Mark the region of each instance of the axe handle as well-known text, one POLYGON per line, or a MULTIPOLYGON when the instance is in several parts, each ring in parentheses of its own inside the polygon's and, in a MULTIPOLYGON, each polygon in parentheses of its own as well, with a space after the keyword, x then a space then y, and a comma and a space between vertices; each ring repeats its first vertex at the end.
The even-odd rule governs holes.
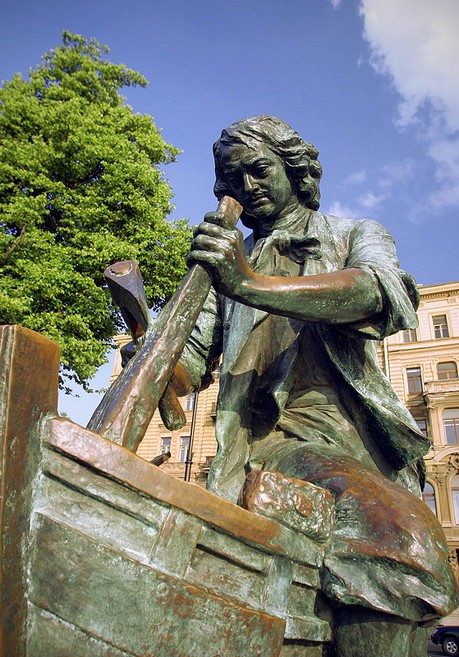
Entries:
MULTIPOLYGON (((192 331, 211 286, 211 277, 201 265, 195 264, 189 270, 175 294, 146 333, 140 350, 125 368, 123 376, 118 378, 107 392, 91 418, 88 428, 124 446, 135 453, 143 437, 167 385, 175 366, 192 331)), ((217 211, 223 214, 234 226, 242 211, 242 206, 232 198, 224 196, 219 204, 217 211)))

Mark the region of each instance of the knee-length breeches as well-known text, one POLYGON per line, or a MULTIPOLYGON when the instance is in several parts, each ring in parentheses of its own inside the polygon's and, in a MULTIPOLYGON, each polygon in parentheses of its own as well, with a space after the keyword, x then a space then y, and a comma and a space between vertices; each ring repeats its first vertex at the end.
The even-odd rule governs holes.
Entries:
POLYGON ((264 469, 277 471, 287 476, 305 480, 329 490, 334 494, 336 506, 336 521, 326 552, 322 577, 322 591, 333 601, 343 604, 361 605, 415 621, 428 621, 450 613, 458 604, 458 587, 448 560, 448 549, 443 531, 436 517, 421 499, 379 472, 363 465, 355 459, 327 446, 299 442, 286 453, 274 456, 265 463, 264 469))

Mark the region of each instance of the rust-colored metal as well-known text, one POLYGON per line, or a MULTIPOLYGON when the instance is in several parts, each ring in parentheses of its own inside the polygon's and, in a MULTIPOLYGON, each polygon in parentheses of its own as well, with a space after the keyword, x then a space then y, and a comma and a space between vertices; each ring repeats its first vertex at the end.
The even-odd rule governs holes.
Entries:
MULTIPOLYGON (((211 286, 211 279, 207 271, 200 265, 194 265, 189 271, 176 293, 156 320, 152 328, 147 331, 141 348, 135 358, 126 366, 123 376, 118 378, 106 394, 90 420, 88 428, 124 446, 131 451, 136 452, 167 385, 185 344, 195 324, 211 286)), ((217 211, 222 213, 232 224, 236 223, 242 211, 242 206, 231 197, 223 197, 218 206, 217 211)))
POLYGON ((244 484, 243 493, 243 507, 257 514, 271 518, 302 533, 319 542, 324 542, 329 540, 334 520, 335 508, 333 493, 325 489, 297 479, 286 477, 279 473, 267 471, 253 471, 248 474, 244 484))
POLYGON ((108 266, 103 273, 113 298, 119 307, 122 315, 134 340, 138 340, 146 331, 149 324, 149 312, 142 277, 138 266, 136 262, 131 260, 117 262, 108 266))
POLYGON ((1 443, 0 462, 0 582, 2 593, 0 597, 0 657, 22 657, 25 653, 27 609, 27 569, 26 554, 32 496, 31 480, 38 467, 40 459, 38 428, 41 417, 48 413, 56 414, 59 364, 59 350, 57 345, 39 334, 18 326, 1 326, 0 331, 0 439, 1 443))
POLYGON ((171 452, 168 451, 161 454, 155 457, 149 461, 150 463, 154 465, 159 466, 168 461, 171 457, 171 452))
POLYGON ((330 639, 330 626, 315 614, 315 596, 319 586, 319 568, 324 558, 324 546, 268 518, 259 517, 195 485, 176 479, 116 444, 57 415, 58 347, 45 338, 20 327, 0 328, 0 424, 2 443, 0 466, 1 562, 0 657, 26 657, 44 654, 50 657, 72 657, 78 653, 93 657, 154 657, 208 655, 212 657, 232 657, 236 655, 278 657, 285 642, 307 644, 306 657, 321 656, 323 642, 330 639))
POLYGON ((1 573, 0 657, 29 657, 45 654, 49 657, 74 657, 77 653, 92 657, 158 657, 206 655, 210 657, 262 656, 277 657, 288 643, 306 645, 304 657, 319 657, 324 641, 330 640, 330 626, 315 614, 315 596, 320 585, 319 572, 325 547, 267 518, 259 517, 195 485, 178 480, 116 444, 57 415, 58 347, 45 338, 20 327, 4 327, 0 332, 0 424, 2 443, 0 466, 1 573))

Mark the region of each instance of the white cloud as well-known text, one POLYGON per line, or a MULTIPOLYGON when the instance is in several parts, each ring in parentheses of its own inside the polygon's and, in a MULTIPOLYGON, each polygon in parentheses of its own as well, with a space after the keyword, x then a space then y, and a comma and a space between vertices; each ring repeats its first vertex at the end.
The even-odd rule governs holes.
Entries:
POLYGON ((431 145, 429 149, 429 154, 437 165, 437 179, 440 184, 438 191, 431 195, 431 201, 433 206, 440 209, 446 207, 459 206, 459 138, 446 140, 446 139, 435 140, 431 145))
POLYGON ((382 205, 389 195, 383 194, 375 194, 370 191, 368 191, 356 198, 351 204, 343 203, 339 200, 334 200, 325 211, 328 214, 336 216, 359 219, 364 218, 372 218, 377 216, 377 211, 382 205))
POLYGON ((342 1, 343 0, 330 0, 330 2, 334 9, 336 9, 341 5, 342 1))
POLYGON ((376 216, 379 209, 383 206, 384 202, 392 198, 399 193, 401 185, 405 184, 416 176, 414 163, 409 159, 380 167, 377 171, 369 173, 363 169, 350 175, 339 187, 345 189, 347 194, 351 185, 361 185, 365 183, 366 187, 365 191, 357 195, 351 205, 346 205, 337 200, 333 201, 328 212, 335 215, 353 218, 376 216), (371 189, 367 178, 371 178, 371 189))
POLYGON ((330 214, 335 216, 353 218, 357 218, 361 216, 361 214, 352 210, 348 205, 343 204, 339 201, 336 200, 331 202, 331 203, 326 211, 327 214, 330 214))
POLYGON ((377 195, 370 191, 369 191, 362 195, 359 199, 359 203, 362 208, 367 212, 372 212, 379 207, 386 198, 385 194, 381 194, 377 195))
POLYGON ((343 184, 345 185, 343 186, 363 184, 362 183, 366 181, 366 171, 367 170, 363 169, 361 170, 350 174, 343 184))
POLYGON ((459 0, 361 0, 360 11, 364 21, 364 36, 370 47, 372 65, 379 73, 389 75, 400 97, 398 123, 401 128, 418 124, 426 144, 427 152, 436 164, 437 179, 441 189, 430 199, 433 204, 441 201, 443 206, 459 204, 459 141, 456 134, 459 129, 459 86, 457 79, 459 68, 459 0))
POLYGON ((377 185, 380 190, 385 190, 389 194, 393 186, 397 186, 414 178, 415 174, 413 161, 408 158, 405 160, 381 167, 378 176, 377 185))

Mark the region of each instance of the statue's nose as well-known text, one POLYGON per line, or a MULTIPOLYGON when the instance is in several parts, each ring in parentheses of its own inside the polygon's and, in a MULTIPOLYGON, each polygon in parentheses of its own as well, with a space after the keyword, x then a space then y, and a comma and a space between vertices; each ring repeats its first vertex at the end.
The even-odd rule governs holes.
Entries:
POLYGON ((253 176, 248 173, 243 174, 244 191, 249 192, 251 192, 257 184, 253 176))

